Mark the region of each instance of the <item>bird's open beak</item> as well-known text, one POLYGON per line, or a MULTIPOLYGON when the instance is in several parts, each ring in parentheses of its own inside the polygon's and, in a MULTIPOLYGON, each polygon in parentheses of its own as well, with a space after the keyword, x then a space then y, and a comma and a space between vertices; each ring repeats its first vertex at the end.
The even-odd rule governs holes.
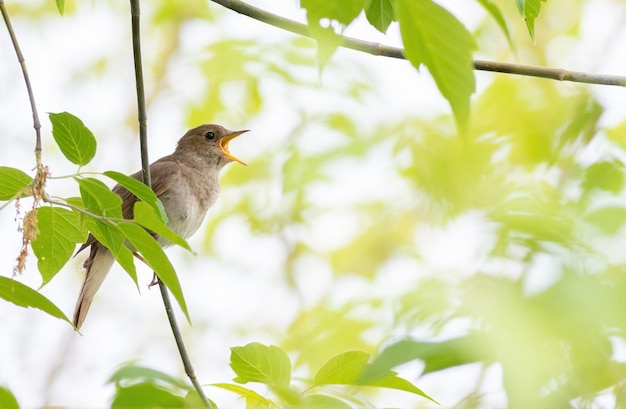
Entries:
POLYGON ((239 162, 244 165, 246 165, 245 163, 234 156, 229 152, 229 142, 238 136, 250 130, 242 130, 240 131, 234 131, 228 134, 221 138, 219 142, 219 146, 223 152, 224 156, 233 161, 239 162))

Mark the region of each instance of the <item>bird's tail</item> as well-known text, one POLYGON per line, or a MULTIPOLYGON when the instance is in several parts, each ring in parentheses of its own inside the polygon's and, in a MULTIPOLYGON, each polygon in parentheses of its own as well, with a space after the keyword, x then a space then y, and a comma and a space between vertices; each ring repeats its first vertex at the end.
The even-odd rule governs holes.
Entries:
POLYGON ((75 308, 73 322, 76 330, 80 329, 85 319, 93 299, 95 295, 112 266, 115 259, 108 249, 98 243, 94 243, 91 247, 89 256, 84 265, 86 269, 86 274, 75 308))

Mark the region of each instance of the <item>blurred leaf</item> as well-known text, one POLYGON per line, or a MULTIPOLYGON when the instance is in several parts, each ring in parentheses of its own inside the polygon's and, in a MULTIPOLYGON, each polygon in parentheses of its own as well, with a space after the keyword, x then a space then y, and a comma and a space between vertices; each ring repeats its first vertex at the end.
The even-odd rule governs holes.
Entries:
POLYGON ((124 386, 131 385, 137 383, 150 383, 156 381, 162 381, 172 386, 187 390, 191 387, 184 381, 173 377, 163 372, 154 369, 133 365, 125 365, 117 370, 109 379, 109 383, 115 383, 124 386))
POLYGON ((4 166, 0 166, 0 200, 10 200, 20 196, 22 192, 34 179, 24 172, 18 169, 4 166))
POLYGON ((250 389, 244 387, 240 385, 220 383, 210 385, 233 392, 244 398, 246 402, 246 408, 251 408, 266 409, 271 407, 269 406, 276 406, 275 403, 270 400, 265 398, 256 392, 250 389))
POLYGON ((491 0, 478 0, 478 2, 491 16, 496 22, 499 27, 505 36, 510 47, 513 48, 514 46, 512 39, 505 20, 498 6, 491 0))
POLYGON ((371 25, 375 27, 379 31, 384 34, 387 30, 392 21, 395 21, 395 15, 394 2, 391 0, 368 0, 365 10, 367 19, 371 25))
POLYGON ((19 409, 20 407, 15 397, 12 392, 8 389, 4 387, 0 387, 0 409, 19 409))
POLYGON ((454 15, 431 0, 398 0, 397 5, 401 33, 405 49, 405 55, 417 70, 423 64, 427 67, 442 94, 450 104, 460 131, 464 133, 468 125, 470 110, 470 97, 475 89, 472 54, 476 46, 473 36, 454 15), (446 35, 441 35, 444 26, 446 35))
POLYGON ((91 178, 75 178, 79 185, 81 196, 86 209, 91 212, 99 215, 121 219, 123 218, 121 206, 123 201, 120 196, 113 192, 102 182, 97 179, 91 178))
POLYGON ((607 234, 613 234, 617 233, 626 221, 626 207, 607 206, 594 210, 585 216, 585 220, 595 225, 607 234))
POLYGON ((425 366, 422 374, 426 374, 453 367, 475 362, 482 362, 487 365, 494 361, 482 347, 484 340, 484 334, 473 333, 459 338, 438 342, 424 342, 412 340, 403 340, 386 347, 372 363, 363 375, 363 380, 377 379, 382 376, 393 367, 418 359, 424 362, 425 366))
POLYGON ((160 217, 161 220, 166 223, 168 222, 168 218, 162 203, 157 197, 153 190, 139 180, 133 178, 118 172, 112 171, 105 171, 104 174, 132 193, 142 201, 154 208, 156 212, 160 217))
POLYGON ((332 26, 322 27, 318 21, 309 21, 309 32, 316 41, 317 45, 317 58, 319 70, 322 71, 329 61, 334 53, 341 44, 343 40, 335 31, 332 26))
POLYGON ((237 376, 234 381, 239 383, 256 382, 264 383, 269 386, 285 389, 289 386, 291 377, 291 364, 288 356, 283 350, 275 346, 267 346, 254 342, 241 347, 231 347, 230 365, 237 376))
POLYGON ((353 407, 344 401, 335 397, 330 396, 323 394, 311 394, 305 396, 302 400, 300 404, 294 406, 290 406, 289 409, 349 409, 353 407))
POLYGON ((183 408, 185 402, 184 398, 162 387, 149 383, 142 383, 126 387, 118 387, 112 403, 111 407, 115 409, 134 408, 183 408))
POLYGON ((116 225, 133 246, 143 257, 150 267, 166 285, 176 300, 189 323, 191 323, 190 317, 179 280, 176 272, 170 261, 157 241, 143 228, 133 223, 127 222, 123 222, 116 225))
POLYGON ((347 385, 356 385, 373 386, 401 390, 413 393, 435 401, 414 385, 406 380, 397 376, 396 372, 390 371, 378 372, 375 377, 370 376, 364 380, 363 377, 367 370, 370 354, 360 351, 348 351, 332 358, 318 370, 315 376, 313 384, 315 386, 332 384, 347 385))
POLYGON ((87 236, 81 228, 78 216, 73 211, 57 207, 43 206, 37 209, 37 225, 39 232, 35 240, 31 242, 32 249, 38 260, 38 268, 43 280, 42 286, 46 284, 55 276, 71 257, 77 244, 86 241, 87 236))
POLYGON ((78 117, 66 112, 61 113, 49 113, 49 117, 52 124, 52 133, 55 140, 65 157, 73 163, 82 166, 87 164, 94 158, 96 151, 96 140, 93 134, 78 117))
POLYGON ((55 0, 56 2, 57 8, 59 12, 60 15, 63 16, 65 7, 65 0, 55 0))
POLYGON ((624 186, 624 166, 619 162, 615 160, 610 161, 602 161, 594 163, 586 169, 584 179, 581 186, 586 193, 594 189, 604 190, 616 194, 620 192, 624 186))
POLYGON ((59 308, 53 303, 40 293, 21 283, 13 279, 0 276, 0 298, 1 298, 18 306, 28 308, 35 308, 47 313, 52 316, 66 321, 71 324, 71 322, 59 308))
POLYGON ((358 348, 363 349, 371 349, 374 347, 364 339, 363 334, 369 329, 374 327, 375 321, 367 315, 354 313, 354 309, 359 311, 365 306, 361 304, 348 304, 336 309, 331 309, 324 303, 320 303, 313 308, 301 311, 291 323, 283 339, 283 348, 289 351, 297 351, 296 365, 307 364, 313 372, 331 357, 339 354, 348 349, 358 348))
MULTIPOLYGON (((195 389, 192 389, 187 392, 184 399, 185 401, 185 408, 193 409, 200 408, 204 408, 206 405, 200 397, 198 393, 195 389)), ((217 404, 213 401, 211 399, 207 398, 212 408, 218 408, 217 404)))
POLYGON ((178 245, 193 253, 193 251, 187 241, 168 227, 159 217, 152 206, 144 202, 139 201, 135 203, 134 212, 134 220, 144 227, 157 234, 161 237, 168 240, 173 243, 178 245))

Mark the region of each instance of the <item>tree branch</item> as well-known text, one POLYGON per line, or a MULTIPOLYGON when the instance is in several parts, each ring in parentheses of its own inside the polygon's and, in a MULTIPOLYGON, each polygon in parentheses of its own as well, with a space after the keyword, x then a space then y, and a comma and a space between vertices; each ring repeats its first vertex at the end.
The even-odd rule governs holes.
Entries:
POLYGON ((20 48, 6 9, 4 0, 0 0, 0 10, 2 15, 21 67, 27 90, 31 107, 33 118, 33 124, 36 134, 35 154, 36 156, 37 170, 41 171, 43 167, 41 160, 41 154, 42 150, 41 143, 41 137, 40 130, 41 126, 33 92, 24 58, 20 48))
MULTIPOLYGON (((145 98, 141 52, 140 19, 140 4, 139 0, 130 0, 131 10, 131 17, 134 63, 136 82, 138 114, 143 181, 147 186, 151 187, 151 179, 148 155, 147 126, 146 100, 145 98)), ((214 405, 208 400, 196 375, 184 342, 172 305, 168 290, 165 284, 159 278, 158 282, 163 302, 166 312, 183 364, 186 373, 203 403, 204 407, 213 409, 214 405)))
MULTIPOLYGON (((474 66, 476 70, 537 77, 561 81, 567 81, 592 84, 618 86, 626 86, 626 76, 605 75, 571 71, 564 69, 479 60, 474 60, 474 66)), ((307 25, 279 16, 248 4, 239 0, 210 0, 224 7, 257 20, 300 35, 311 37, 307 25)), ((406 59, 403 49, 384 45, 379 43, 369 42, 345 36, 340 36, 342 40, 341 46, 347 48, 374 55, 400 59, 406 59)))

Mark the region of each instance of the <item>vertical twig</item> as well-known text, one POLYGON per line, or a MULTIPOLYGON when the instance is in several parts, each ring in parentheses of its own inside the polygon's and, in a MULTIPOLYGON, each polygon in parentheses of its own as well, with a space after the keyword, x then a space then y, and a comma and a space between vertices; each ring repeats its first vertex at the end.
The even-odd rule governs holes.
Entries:
POLYGON ((0 0, 0 10, 9 34, 20 64, 27 89, 33 117, 33 124, 36 134, 36 138, 35 151, 37 167, 38 172, 42 171, 43 168, 41 160, 41 153, 42 149, 41 144, 41 136, 40 131, 41 125, 39 119, 34 96, 29 76, 23 55, 20 48, 5 6, 4 0, 0 0))
MULTIPOLYGON (((148 156, 146 100, 145 99, 141 52, 140 29, 140 7, 139 0, 130 0, 131 8, 131 17, 134 63, 136 82, 138 114, 143 181, 146 185, 151 186, 151 179, 148 156)), ((183 364, 185 372, 190 379, 201 400, 206 408, 214 408, 214 405, 209 401, 204 392, 200 383, 197 378, 184 342, 172 305, 166 285, 160 280, 158 280, 159 287, 166 312, 183 364)))

